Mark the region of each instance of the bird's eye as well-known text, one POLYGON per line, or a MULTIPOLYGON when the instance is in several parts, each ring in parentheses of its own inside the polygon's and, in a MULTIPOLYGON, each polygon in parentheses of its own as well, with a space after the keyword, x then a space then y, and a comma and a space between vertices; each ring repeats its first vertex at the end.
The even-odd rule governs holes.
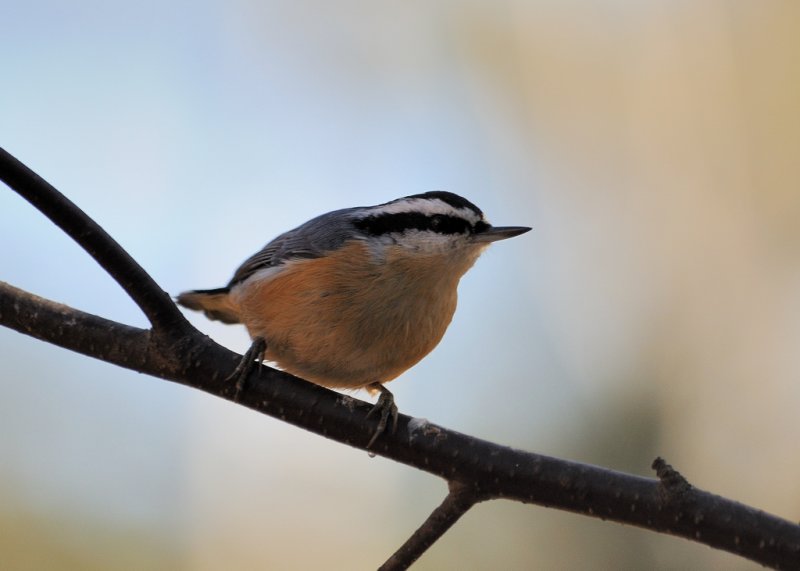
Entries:
POLYGON ((490 225, 486 222, 482 220, 478 220, 480 221, 476 222, 473 228, 473 232, 476 233, 480 233, 485 231, 489 229, 490 225))
POLYGON ((446 217, 442 215, 433 215, 431 218, 430 225, 433 230, 441 229, 444 224, 446 220, 446 217))

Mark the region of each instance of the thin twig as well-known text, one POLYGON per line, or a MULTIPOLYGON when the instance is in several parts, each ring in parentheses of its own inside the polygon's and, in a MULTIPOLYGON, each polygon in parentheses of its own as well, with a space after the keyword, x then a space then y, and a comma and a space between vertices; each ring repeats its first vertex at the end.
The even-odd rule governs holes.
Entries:
POLYGON ((48 183, 6 151, 0 147, 0 179, 34 206, 72 238, 111 275, 142 310, 152 325, 160 330, 178 333, 186 331, 189 324, 172 301, 170 297, 126 251, 94 221, 72 202, 48 183))
POLYGON ((380 567, 378 571, 402 571, 409 567, 447 531, 476 503, 483 499, 473 487, 457 481, 450 481, 449 486, 449 492, 442 503, 434 510, 426 520, 402 546, 380 567))

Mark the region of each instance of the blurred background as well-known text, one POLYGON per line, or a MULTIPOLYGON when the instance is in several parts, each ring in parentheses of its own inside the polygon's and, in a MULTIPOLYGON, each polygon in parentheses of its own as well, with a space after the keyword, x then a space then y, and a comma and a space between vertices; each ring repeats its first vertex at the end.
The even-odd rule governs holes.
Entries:
MULTIPOLYGON (((532 225, 535 231, 491 248, 461 283, 459 311, 442 343, 430 356, 391 385, 402 412, 503 444, 645 475, 655 455, 662 455, 695 485, 796 521, 800 515, 800 381, 800 4, 794 1, 656 0, 317 2, 308 1, 76 2, 0 1, 0 143, 86 210, 170 292, 224 285, 240 262, 279 233, 332 208, 371 204, 434 189, 457 191, 481 206, 495 224, 532 225)), ((0 569, 68 569, 368 569, 377 567, 422 521, 447 491, 440 479, 317 437, 208 395, 88 359, 0 327, 0 569)), ((687 541, 533 506, 494 502, 476 507, 418 562, 417 569, 756 569, 753 564, 687 541)), ((0 188, 0 280, 81 309, 141 327, 147 323, 124 293, 75 245, 12 191, 0 188)), ((193 313, 192 322, 224 345, 242 352, 249 344, 243 328, 214 324, 193 313)))

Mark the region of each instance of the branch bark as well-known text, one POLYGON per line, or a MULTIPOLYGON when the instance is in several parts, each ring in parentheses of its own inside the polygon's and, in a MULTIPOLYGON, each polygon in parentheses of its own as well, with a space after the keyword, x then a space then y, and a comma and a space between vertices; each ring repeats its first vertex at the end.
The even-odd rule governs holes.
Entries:
MULTIPOLYGON (((656 464, 660 481, 514 449, 452 431, 423 420, 400 415, 397 433, 383 435, 370 451, 441 477, 451 484, 451 494, 424 525, 388 562, 396 568, 405 568, 477 501, 502 498, 557 508, 679 536, 742 556, 777 569, 800 569, 800 526, 758 510, 695 488, 664 462, 656 464)), ((166 294, 138 264, 92 220, 37 175, 0 148, 0 178, 50 218, 98 261, 142 309, 153 327, 148 330, 132 327, 44 299, 0 281, 0 324, 42 340, 113 364, 183 384, 232 401, 234 388, 223 380, 233 371, 240 357, 191 327, 166 294)), ((325 389, 266 366, 251 374, 238 403, 330 439, 365 450, 377 421, 367 419, 371 404, 325 389)))

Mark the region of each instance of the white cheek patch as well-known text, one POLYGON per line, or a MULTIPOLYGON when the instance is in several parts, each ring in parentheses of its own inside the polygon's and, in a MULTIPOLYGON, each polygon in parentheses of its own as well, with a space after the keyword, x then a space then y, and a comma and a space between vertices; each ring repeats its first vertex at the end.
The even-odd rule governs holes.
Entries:
POLYGON ((403 232, 391 232, 378 237, 374 244, 380 246, 373 249, 376 259, 383 259, 383 249, 390 246, 398 246, 408 251, 423 254, 439 254, 454 250, 465 244, 465 234, 441 234, 431 231, 411 229, 403 232))

